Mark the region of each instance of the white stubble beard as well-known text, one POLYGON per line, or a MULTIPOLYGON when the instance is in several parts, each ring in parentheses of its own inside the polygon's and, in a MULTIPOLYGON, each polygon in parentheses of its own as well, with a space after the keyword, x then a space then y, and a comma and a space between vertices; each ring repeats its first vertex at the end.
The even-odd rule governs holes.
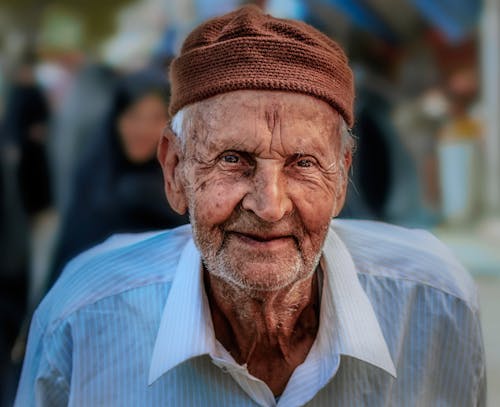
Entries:
MULTIPOLYGON (((245 277, 243 273, 238 271, 246 265, 227 252, 227 240, 224 241, 225 237, 221 235, 221 241, 216 243, 210 238, 212 235, 208 233, 204 233, 198 226, 195 214, 195 206, 192 198, 189 203, 190 218, 193 231, 194 241, 201 253, 203 263, 209 273, 231 285, 235 286, 241 289, 253 291, 269 291, 280 290, 293 283, 304 279, 310 278, 318 266, 321 256, 323 244, 310 263, 308 268, 306 261, 298 246, 295 258, 291 264, 286 261, 280 263, 288 263, 277 265, 278 272, 266 274, 266 281, 261 282, 257 282, 245 277), (280 279, 284 272, 288 277, 280 279), (308 270, 304 270, 307 266, 308 270)), ((266 256, 262 256, 259 263, 264 263, 266 256)))

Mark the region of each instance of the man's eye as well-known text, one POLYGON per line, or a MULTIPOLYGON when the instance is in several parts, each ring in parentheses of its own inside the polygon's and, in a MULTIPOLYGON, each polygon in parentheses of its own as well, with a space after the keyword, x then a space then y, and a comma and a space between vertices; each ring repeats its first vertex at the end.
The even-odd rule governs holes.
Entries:
POLYGON ((222 154, 221 159, 224 163, 235 164, 240 162, 240 157, 238 154, 232 153, 227 153, 223 155, 222 154))
POLYGON ((307 168, 314 166, 314 162, 310 159, 301 159, 296 162, 296 163, 298 167, 307 168))

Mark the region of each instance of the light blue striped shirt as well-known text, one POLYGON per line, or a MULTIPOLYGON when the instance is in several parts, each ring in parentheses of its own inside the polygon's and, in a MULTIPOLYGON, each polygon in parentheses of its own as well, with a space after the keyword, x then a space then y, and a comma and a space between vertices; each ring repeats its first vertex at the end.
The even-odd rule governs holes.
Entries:
POLYGON ((208 304, 203 285, 199 253, 192 240, 190 227, 186 226, 162 233, 117 236, 73 260, 34 314, 28 347, 16 401, 17 406, 279 406, 475 406, 485 404, 485 380, 484 357, 475 286, 469 276, 439 241, 426 232, 406 229, 374 222, 334 220, 326 240, 321 261, 323 276, 319 331, 305 362, 296 368, 280 398, 276 400, 266 384, 249 374, 245 366, 238 365, 215 337, 208 304))

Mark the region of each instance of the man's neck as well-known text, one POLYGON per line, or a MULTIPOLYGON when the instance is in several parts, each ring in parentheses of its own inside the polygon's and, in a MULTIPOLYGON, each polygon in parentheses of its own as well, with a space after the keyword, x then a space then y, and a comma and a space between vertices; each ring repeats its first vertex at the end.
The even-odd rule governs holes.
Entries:
POLYGON ((238 363, 247 365, 249 372, 267 383, 275 395, 281 394, 295 368, 304 361, 315 339, 319 323, 319 293, 316 273, 308 279, 297 282, 293 285, 278 291, 267 291, 251 292, 226 282, 205 271, 204 280, 211 311, 216 337, 231 354, 238 363))

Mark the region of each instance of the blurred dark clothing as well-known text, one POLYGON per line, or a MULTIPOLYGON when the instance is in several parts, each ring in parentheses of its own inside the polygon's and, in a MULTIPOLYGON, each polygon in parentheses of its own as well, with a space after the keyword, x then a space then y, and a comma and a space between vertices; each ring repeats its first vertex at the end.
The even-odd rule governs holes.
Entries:
POLYGON ((20 202, 15 174, 16 166, 16 155, 14 149, 3 144, 3 136, 0 145, 0 283, 0 407, 12 405, 20 365, 14 366, 11 360, 11 352, 20 329, 26 312, 27 298, 27 291, 28 261, 29 257, 28 248, 28 234, 27 219, 20 202))
POLYGON ((111 235, 116 233, 149 231, 175 227, 188 222, 187 216, 180 216, 171 209, 165 197, 163 179, 161 168, 155 156, 145 163, 137 164, 131 162, 125 154, 120 141, 117 126, 118 118, 135 102, 150 93, 161 94, 166 102, 168 98, 167 87, 162 74, 153 72, 140 72, 124 78, 118 86, 112 102, 111 110, 88 155, 81 163, 73 183, 73 191, 69 207, 63 218, 62 228, 54 256, 53 267, 50 278, 50 284, 56 280, 66 262, 76 255, 102 241, 111 235))
MULTIPOLYGON (((12 146, 5 145, 3 139, 0 148, 0 233, 0 277, 12 280, 19 278, 24 279, 27 268, 29 255, 28 245, 28 221, 26 213, 23 209, 19 192, 19 185, 17 181, 17 170, 19 158, 19 151, 12 146)), ((26 296, 25 291, 21 295, 26 296)))
MULTIPOLYGON (((0 273, 0 384, 2 393, 7 391, 5 384, 11 366, 10 353, 20 329, 26 311, 28 287, 29 249, 29 220, 51 205, 50 178, 46 153, 46 129, 50 119, 49 106, 44 94, 32 77, 32 66, 22 66, 19 77, 10 85, 6 96, 4 118, 1 128, 0 149, 0 273)), ((4 401, 0 396, 0 403, 4 401)))
POLYGON ((13 393, 18 376, 19 365, 11 361, 11 352, 22 325, 27 309, 29 254, 29 218, 50 205, 51 200, 49 176, 45 148, 44 130, 49 119, 49 111, 48 104, 42 91, 34 82, 22 80, 10 84, 5 100, 4 120, 0 127, 0 314, 0 406, 12 405, 13 393))
POLYGON ((420 213, 420 200, 418 186, 418 180, 415 163, 403 143, 392 121, 393 100, 380 89, 374 86, 366 79, 362 77, 357 81, 356 104, 354 133, 357 139, 357 145, 353 160, 345 205, 341 212, 340 217, 377 220, 410 226, 418 223, 418 217, 420 213))
POLYGON ((35 83, 25 83, 20 82, 12 84, 6 100, 6 108, 4 118, 4 132, 8 144, 17 148, 20 154, 17 173, 20 190, 20 194, 24 208, 31 215, 44 209, 51 205, 51 189, 49 169, 46 150, 46 136, 50 115, 48 102, 40 87, 35 83))
POLYGON ((365 90, 358 92, 356 108, 356 123, 353 131, 357 138, 356 150, 353 157, 351 182, 349 188, 346 203, 341 215, 345 217, 382 220, 386 219, 385 208, 391 192, 393 179, 393 164, 390 156, 391 152, 391 132, 389 118, 390 109, 386 100, 376 93, 365 90))

